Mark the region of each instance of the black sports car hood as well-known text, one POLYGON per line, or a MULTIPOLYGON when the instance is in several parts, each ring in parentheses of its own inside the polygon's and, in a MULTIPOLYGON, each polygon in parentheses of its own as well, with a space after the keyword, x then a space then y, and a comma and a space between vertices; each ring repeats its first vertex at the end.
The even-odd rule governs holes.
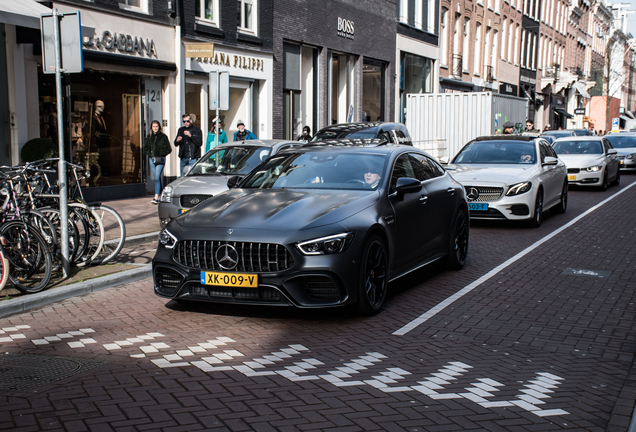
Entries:
POLYGON ((242 228, 246 229, 293 230, 312 228, 339 222, 373 205, 379 199, 379 192, 359 190, 333 190, 263 189, 242 189, 238 188, 227 191, 205 201, 176 220, 181 226, 188 227, 242 228))

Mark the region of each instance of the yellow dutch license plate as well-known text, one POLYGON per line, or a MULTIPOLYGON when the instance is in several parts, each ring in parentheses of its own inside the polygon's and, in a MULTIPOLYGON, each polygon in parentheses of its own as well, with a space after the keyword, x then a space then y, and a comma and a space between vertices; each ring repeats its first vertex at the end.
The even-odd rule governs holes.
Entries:
POLYGON ((213 272, 209 272, 201 271, 201 284, 206 285, 210 285, 234 287, 241 287, 254 288, 258 287, 258 275, 254 274, 229 273, 213 272))
POLYGON ((181 214, 185 213, 191 209, 179 209, 179 214, 181 214))
POLYGON ((568 180, 576 180, 576 175, 568 175, 568 180))

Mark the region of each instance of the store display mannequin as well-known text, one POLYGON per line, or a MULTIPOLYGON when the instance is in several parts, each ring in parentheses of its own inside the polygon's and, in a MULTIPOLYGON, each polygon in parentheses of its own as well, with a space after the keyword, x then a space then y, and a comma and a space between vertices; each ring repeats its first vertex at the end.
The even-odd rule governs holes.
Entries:
POLYGON ((105 106, 103 101, 97 100, 94 105, 93 126, 93 134, 95 138, 95 142, 99 156, 98 162, 101 168, 102 175, 108 176, 110 174, 109 151, 110 153, 109 144, 109 138, 107 134, 107 127, 106 122, 103 116, 105 106))

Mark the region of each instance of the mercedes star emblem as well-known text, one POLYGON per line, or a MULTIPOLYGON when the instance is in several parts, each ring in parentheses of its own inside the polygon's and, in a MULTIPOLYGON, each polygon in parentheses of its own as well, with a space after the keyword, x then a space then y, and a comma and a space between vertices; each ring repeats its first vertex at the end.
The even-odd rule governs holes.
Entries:
POLYGON ((195 205, 199 203, 201 201, 197 198, 192 198, 190 202, 195 205))
POLYGON ((220 267, 226 270, 230 270, 235 269, 238 264, 239 256, 237 250, 233 246, 228 244, 224 244, 219 247, 216 252, 215 255, 216 260, 220 267))
POLYGON ((233 233, 233 229, 228 229, 227 233, 231 235, 233 233))
POLYGON ((477 188, 473 187, 471 187, 468 189, 467 196, 468 200, 472 201, 476 200, 479 196, 479 192, 477 188))

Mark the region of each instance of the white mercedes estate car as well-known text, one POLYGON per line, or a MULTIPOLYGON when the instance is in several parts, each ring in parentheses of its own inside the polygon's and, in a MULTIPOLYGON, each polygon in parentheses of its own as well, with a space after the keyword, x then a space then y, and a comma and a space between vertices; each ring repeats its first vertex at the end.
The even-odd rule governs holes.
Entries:
POLYGON ((568 187, 566 168, 547 141, 543 138, 535 136, 507 135, 477 137, 464 146, 447 167, 453 177, 464 186, 467 195, 471 219, 527 220, 534 227, 540 226, 544 211, 553 208, 559 213, 564 213, 567 207, 568 187))
POLYGON ((613 149, 607 137, 587 136, 559 138, 552 145, 559 158, 564 162, 567 167, 569 185, 584 186, 595 186, 604 191, 611 184, 619 185, 620 181, 620 167, 616 149, 613 149))

